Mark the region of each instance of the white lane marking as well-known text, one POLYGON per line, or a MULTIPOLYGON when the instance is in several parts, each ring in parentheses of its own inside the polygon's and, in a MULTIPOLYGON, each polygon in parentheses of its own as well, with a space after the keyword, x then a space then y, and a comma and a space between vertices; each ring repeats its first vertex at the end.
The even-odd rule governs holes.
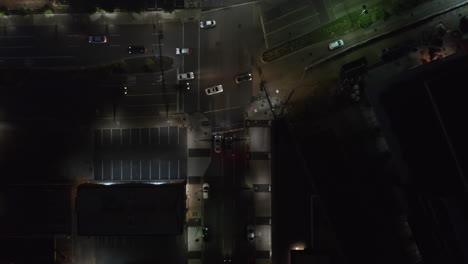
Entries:
POLYGON ((280 28, 278 28, 274 30, 267 33, 267 35, 278 31, 293 25, 303 21, 307 19, 312 18, 318 15, 318 13, 315 14, 310 16, 308 16, 304 18, 294 22, 294 23, 289 24, 280 28))
POLYGON ((130 107, 139 107, 154 106, 160 106, 171 105, 175 105, 175 103, 165 103, 163 104, 150 104, 134 105, 130 105, 128 104, 125 106, 130 107))
POLYGON ((260 12, 260 16, 262 27, 264 38, 267 50, 269 47, 268 48, 268 43, 267 39, 264 25, 263 18, 260 11, 258 12, 260 12))
POLYGON ((28 48, 32 48, 32 46, 11 46, 7 47, 3 46, 0 46, 0 48, 7 49, 12 49, 19 48, 17 49, 28 48))
POLYGON ((112 44, 108 46, 112 47, 119 47, 122 45, 116 44, 112 44))
MULTIPOLYGON (((213 127, 214 130, 218 129, 233 127, 237 126, 238 125, 243 125, 243 123, 241 122, 237 123, 234 123, 222 126, 213 127)), ((233 132, 242 130, 245 128, 239 128, 241 129, 237 129, 225 130, 223 129, 222 132, 225 133, 233 132)))
POLYGON ((275 18, 275 19, 265 22, 265 24, 267 24, 274 21, 282 18, 288 15, 296 12, 306 8, 310 6, 308 5, 305 6, 300 8, 293 11, 289 12, 285 14, 275 18))
POLYGON ((131 97, 146 96, 152 96, 167 95, 173 95, 177 93, 159 93, 157 94, 127 94, 126 97, 131 97))
MULTIPOLYGON (((184 41, 184 22, 182 22, 182 48, 186 47, 185 46, 184 41)), ((182 56, 182 70, 184 70, 184 57, 186 56, 182 56)))
POLYGON ((259 2, 260 1, 251 1, 253 2, 248 2, 234 5, 223 7, 215 9, 204 11, 200 12, 203 13, 205 13, 217 11, 225 9, 229 9, 230 8, 242 6, 252 4, 259 2))
POLYGON ((31 38, 34 36, 0 36, 0 38, 31 38))
POLYGON ((50 56, 48 57, 0 57, 0 59, 54 59, 71 58, 75 58, 75 56, 50 56))
MULTIPOLYGON (((149 169, 150 181, 152 178, 152 161, 150 158, 149 163, 149 169)), ((151 140, 150 143, 151 145, 151 140)), ((150 134, 151 136, 151 133, 150 134)))
POLYGON ((197 52, 198 58, 198 70, 197 77, 198 75, 197 82, 197 109, 199 113, 200 111, 200 55, 201 51, 200 46, 200 27, 198 27, 198 45, 197 50, 200 52, 197 52))
POLYGON ((223 109, 213 110, 202 112, 206 114, 208 113, 211 113, 225 111, 230 110, 237 109, 241 108, 241 106, 237 106, 235 107, 225 108, 223 109))
POLYGON ((179 113, 179 90, 177 90, 176 97, 176 103, 177 101, 176 108, 176 112, 179 113))

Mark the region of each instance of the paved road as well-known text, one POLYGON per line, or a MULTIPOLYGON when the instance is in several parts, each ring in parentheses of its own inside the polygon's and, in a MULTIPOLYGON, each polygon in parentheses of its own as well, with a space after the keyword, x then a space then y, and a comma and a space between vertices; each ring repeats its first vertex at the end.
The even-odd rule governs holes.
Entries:
POLYGON ((210 96, 201 96, 200 107, 200 111, 205 113, 217 129, 222 128, 242 127, 244 116, 244 108, 250 102, 252 91, 252 86, 257 84, 256 76, 254 74, 254 81, 238 84, 234 81, 235 76, 242 73, 253 72, 254 53, 261 47, 261 31, 255 6, 249 4, 230 9, 226 9, 210 12, 206 12, 202 14, 202 19, 214 19, 219 22, 216 28, 200 32, 201 64, 200 69, 201 73, 200 86, 200 90, 219 84, 223 85, 224 93, 210 96))
POLYGON ((225 256, 231 256, 233 261, 245 263, 249 257, 254 257, 254 244, 247 241, 246 225, 254 222, 253 190, 245 187, 245 171, 246 167, 245 158, 245 143, 242 131, 233 133, 229 134, 240 140, 234 140, 233 147, 233 152, 234 156, 230 153, 224 153, 220 154, 212 153, 212 163, 208 169, 204 177, 206 182, 210 184, 211 191, 209 200, 205 200, 204 211, 204 224, 210 227, 212 239, 205 243, 204 254, 204 260, 208 263, 212 263, 221 262, 225 256))

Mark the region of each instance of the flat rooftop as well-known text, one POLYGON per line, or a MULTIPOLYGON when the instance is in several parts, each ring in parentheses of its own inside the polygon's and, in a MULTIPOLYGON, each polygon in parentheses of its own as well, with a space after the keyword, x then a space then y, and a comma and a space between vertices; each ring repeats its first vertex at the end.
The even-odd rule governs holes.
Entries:
POLYGON ((143 184, 118 184, 112 185, 90 184, 79 185, 76 203, 78 222, 78 234, 83 235, 176 235, 182 233, 185 219, 186 200, 185 189, 185 183, 162 184, 160 185, 141 183, 143 184))

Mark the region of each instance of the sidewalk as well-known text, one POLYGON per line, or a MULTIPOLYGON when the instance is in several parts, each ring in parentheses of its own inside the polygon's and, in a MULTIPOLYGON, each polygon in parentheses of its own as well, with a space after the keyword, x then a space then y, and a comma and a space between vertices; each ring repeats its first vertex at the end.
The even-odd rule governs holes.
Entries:
POLYGON ((22 16, 20 15, 12 15, 0 17, 0 21, 5 25, 17 25, 21 26, 28 25, 33 25, 40 26, 45 25, 68 24, 72 24, 78 22, 84 23, 89 22, 104 24, 113 24, 117 25, 122 24, 156 24, 158 20, 162 23, 171 22, 179 22, 198 21, 201 15, 200 9, 188 9, 186 10, 176 10, 171 13, 166 13, 162 11, 152 11, 137 13, 118 12, 110 13, 104 13, 86 14, 82 13, 76 14, 38 14, 22 16))
MULTIPOLYGON (((356 45, 367 42, 371 39, 388 32, 396 30, 409 24, 428 17, 437 15, 441 11, 459 4, 465 5, 468 1, 456 0, 448 0, 444 1, 434 0, 420 5, 416 8, 391 17, 385 22, 381 21, 372 25, 367 29, 350 33, 341 37, 345 43, 345 47, 337 51, 330 54, 327 47, 330 40, 315 44, 267 64, 260 61, 261 53, 259 53, 258 60, 258 64, 261 65, 264 75, 270 89, 270 93, 277 89, 281 91, 278 95, 281 101, 285 102, 289 94, 296 88, 304 85, 303 79, 304 75, 304 71, 306 67, 311 68, 316 64, 348 52, 347 50, 356 45)), ((257 89, 253 94, 258 94, 261 92, 257 89)))

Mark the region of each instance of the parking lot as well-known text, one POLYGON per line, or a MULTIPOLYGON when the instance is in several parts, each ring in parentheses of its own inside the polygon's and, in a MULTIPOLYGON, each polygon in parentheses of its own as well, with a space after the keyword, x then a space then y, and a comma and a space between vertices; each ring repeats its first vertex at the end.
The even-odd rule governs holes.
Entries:
POLYGON ((134 181, 157 180, 173 180, 186 179, 187 175, 187 129, 174 126, 168 126, 166 127, 140 128, 124 129, 96 129, 93 136, 95 149, 93 179, 100 181, 134 181))

